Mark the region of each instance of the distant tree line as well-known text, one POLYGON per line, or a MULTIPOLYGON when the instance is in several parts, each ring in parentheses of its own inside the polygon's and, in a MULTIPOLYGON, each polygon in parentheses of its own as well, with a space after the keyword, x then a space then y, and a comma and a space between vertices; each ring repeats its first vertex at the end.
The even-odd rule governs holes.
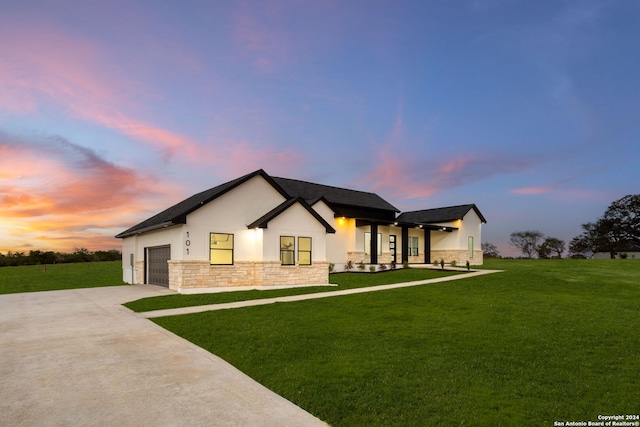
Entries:
POLYGON ((32 250, 27 254, 24 252, 13 252, 9 251, 6 255, 0 253, 0 267, 5 266, 14 266, 67 263, 87 262, 108 261, 116 261, 121 260, 121 252, 118 250, 96 251, 92 252, 85 248, 74 248, 73 252, 69 253, 65 253, 49 251, 32 250))
MULTIPOLYGON (((640 195, 628 195, 612 203, 601 217, 595 222, 582 224, 583 233, 573 238, 568 246, 570 258, 590 258, 597 252, 609 253, 611 258, 615 258, 620 248, 631 242, 640 243, 640 195)), ((554 237, 548 237, 536 230, 514 231, 510 236, 510 243, 521 251, 525 258, 561 258, 566 248, 564 241, 554 237)), ((487 242, 481 245, 486 258, 499 258, 500 255, 495 245, 487 242)))

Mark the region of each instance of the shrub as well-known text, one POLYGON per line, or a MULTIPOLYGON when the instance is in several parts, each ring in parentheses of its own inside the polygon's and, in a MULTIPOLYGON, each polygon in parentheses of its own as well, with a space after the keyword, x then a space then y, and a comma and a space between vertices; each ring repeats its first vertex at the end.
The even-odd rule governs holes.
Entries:
POLYGON ((386 264, 383 263, 379 264, 379 266, 381 271, 385 271, 387 268, 386 264))
POLYGON ((372 274, 373 273, 376 271, 376 267, 373 265, 372 264, 369 268, 369 270, 372 274))
POLYGON ((358 264, 358 268, 360 271, 364 271, 365 269, 365 265, 362 259, 358 264))
POLYGON ((353 268, 353 263, 350 259, 345 266, 345 270, 347 271, 351 271, 353 268))
POLYGON ((329 263, 328 267, 329 273, 333 273, 335 270, 335 264, 333 263, 329 263))

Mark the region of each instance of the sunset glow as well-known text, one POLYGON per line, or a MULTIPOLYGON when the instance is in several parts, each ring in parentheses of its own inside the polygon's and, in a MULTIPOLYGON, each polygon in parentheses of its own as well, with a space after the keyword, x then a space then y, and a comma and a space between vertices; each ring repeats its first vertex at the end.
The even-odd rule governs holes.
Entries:
POLYGON ((482 237, 509 254, 508 234, 532 228, 567 241, 580 232, 580 224, 597 219, 614 199, 637 192, 635 181, 640 160, 637 144, 640 83, 636 75, 640 60, 633 52, 640 40, 640 3, 571 0, 564 2, 525 2, 514 8, 507 2, 480 0, 457 2, 414 1, 350 2, 321 1, 145 2, 134 0, 128 3, 59 1, 12 2, 0 12, 0 251, 109 249, 121 247, 114 235, 192 194, 260 168, 272 175, 376 192, 403 211, 476 202, 488 221, 482 237))

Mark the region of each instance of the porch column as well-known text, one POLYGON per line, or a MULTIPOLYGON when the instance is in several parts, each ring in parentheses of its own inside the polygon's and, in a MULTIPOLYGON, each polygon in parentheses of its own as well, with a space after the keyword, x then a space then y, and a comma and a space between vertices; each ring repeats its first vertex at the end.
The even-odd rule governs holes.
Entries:
POLYGON ((377 236, 378 232, 378 224, 372 223, 370 227, 371 232, 370 253, 371 251, 370 258, 370 264, 378 264, 378 254, 377 256, 378 248, 377 236))
POLYGON ((424 233, 424 264, 430 264, 431 262, 430 257, 431 259, 431 230, 425 228, 424 233))
POLYGON ((401 229, 401 239, 402 241, 401 246, 401 250, 402 254, 401 261, 403 263, 408 262, 409 252, 408 231, 409 231, 407 226, 402 226, 401 229))

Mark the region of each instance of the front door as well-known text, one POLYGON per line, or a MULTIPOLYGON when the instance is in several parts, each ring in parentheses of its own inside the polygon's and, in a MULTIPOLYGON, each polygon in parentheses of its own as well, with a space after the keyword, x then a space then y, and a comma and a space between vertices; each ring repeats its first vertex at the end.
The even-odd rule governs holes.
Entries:
POLYGON ((390 252, 392 257, 392 261, 395 265, 396 261, 396 235, 390 235, 389 238, 389 244, 390 252))

